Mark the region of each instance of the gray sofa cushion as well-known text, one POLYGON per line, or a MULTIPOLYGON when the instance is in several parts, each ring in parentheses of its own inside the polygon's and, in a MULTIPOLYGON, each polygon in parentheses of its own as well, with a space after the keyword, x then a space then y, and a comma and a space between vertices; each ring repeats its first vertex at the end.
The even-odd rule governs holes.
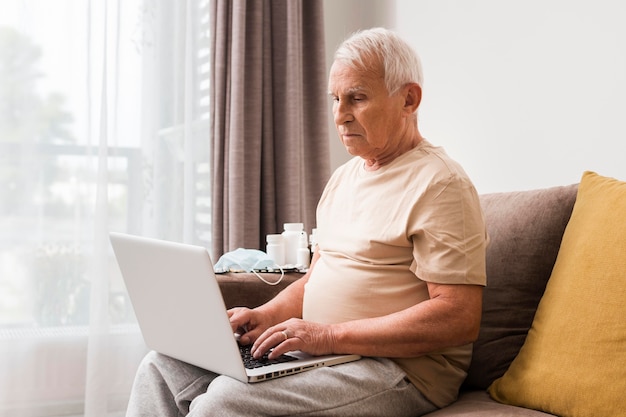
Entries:
POLYGON ((529 191, 485 194, 480 197, 491 241, 487 251, 487 286, 484 293, 482 322, 479 337, 475 343, 473 357, 465 384, 466 388, 486 389, 495 379, 503 375, 523 344, 556 259, 564 230, 570 217, 577 193, 577 184, 529 191))
POLYGON ((471 391, 473 392, 462 393, 459 400, 449 406, 426 415, 423 417, 520 417, 548 417, 554 415, 534 410, 502 404, 491 399, 486 391, 471 391))

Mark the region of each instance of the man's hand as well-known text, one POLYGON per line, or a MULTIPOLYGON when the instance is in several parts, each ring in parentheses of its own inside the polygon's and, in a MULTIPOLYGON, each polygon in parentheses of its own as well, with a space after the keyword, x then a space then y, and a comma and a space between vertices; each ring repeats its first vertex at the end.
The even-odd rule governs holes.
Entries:
POLYGON ((233 332, 240 335, 239 342, 243 345, 247 345, 252 343, 269 327, 274 324, 270 317, 257 309, 252 309, 241 307, 238 307, 227 310, 233 332))
POLYGON ((266 352, 274 348, 270 354, 268 358, 272 359, 290 351, 300 350, 313 355, 321 355, 335 353, 334 348, 335 342, 331 326, 317 323, 310 322, 294 318, 283 322, 269 328, 258 337, 252 348, 251 352, 255 358, 259 358, 266 352))

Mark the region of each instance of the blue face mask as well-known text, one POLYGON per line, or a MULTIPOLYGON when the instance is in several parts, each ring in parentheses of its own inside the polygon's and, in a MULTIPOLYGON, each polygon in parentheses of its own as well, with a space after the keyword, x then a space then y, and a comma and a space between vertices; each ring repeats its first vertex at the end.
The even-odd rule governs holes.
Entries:
POLYGON ((260 250, 239 248, 233 251, 228 252, 221 256, 217 263, 213 266, 216 273, 235 271, 237 270, 241 271, 252 272, 269 268, 273 268, 275 265, 274 261, 264 252, 260 250))
POLYGON ((276 265, 273 259, 268 256, 265 252, 259 250, 239 248, 233 251, 228 252, 221 256, 217 263, 213 266, 216 273, 222 273, 241 270, 254 273, 260 280, 269 285, 276 285, 280 283, 284 276, 284 271, 281 267, 276 265), (259 270, 269 269, 267 268, 280 269, 281 275, 277 281, 273 282, 268 281, 256 272, 259 270))

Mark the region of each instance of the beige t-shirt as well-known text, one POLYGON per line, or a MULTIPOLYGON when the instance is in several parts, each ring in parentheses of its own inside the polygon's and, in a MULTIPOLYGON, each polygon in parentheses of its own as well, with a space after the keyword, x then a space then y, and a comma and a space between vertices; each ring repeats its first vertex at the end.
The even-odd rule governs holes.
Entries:
MULTIPOLYGON (((316 239, 320 256, 305 287, 303 319, 324 323, 332 323, 381 316, 405 309, 429 298, 426 282, 486 285, 485 261, 486 229, 476 190, 461 167, 447 156, 444 150, 423 141, 417 147, 375 171, 365 171, 362 158, 353 158, 335 172, 327 185, 318 205, 316 239)), ((455 400, 471 359, 471 344, 415 358, 395 359, 418 389, 435 405, 442 407, 455 400)))

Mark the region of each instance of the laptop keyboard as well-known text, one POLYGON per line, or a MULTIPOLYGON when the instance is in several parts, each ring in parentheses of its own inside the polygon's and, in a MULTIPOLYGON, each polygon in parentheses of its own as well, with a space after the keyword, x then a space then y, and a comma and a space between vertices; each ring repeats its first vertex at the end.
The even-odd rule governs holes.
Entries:
POLYGON ((282 363, 289 362, 297 359, 296 357, 288 355, 282 355, 277 358, 271 360, 267 358, 268 353, 264 354, 261 358, 255 359, 252 355, 250 351, 252 345, 244 345, 246 346, 239 345, 241 355, 245 368, 249 369, 253 369, 258 368, 265 366, 282 363))

